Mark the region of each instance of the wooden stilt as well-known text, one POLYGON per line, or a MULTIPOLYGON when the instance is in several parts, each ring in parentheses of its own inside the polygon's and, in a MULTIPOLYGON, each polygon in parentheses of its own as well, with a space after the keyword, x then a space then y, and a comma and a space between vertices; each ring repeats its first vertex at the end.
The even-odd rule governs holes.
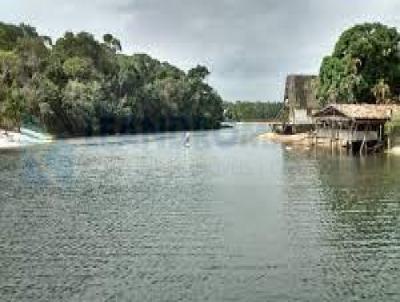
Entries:
POLYGON ((364 150, 365 146, 366 138, 365 133, 364 136, 360 149, 360 155, 363 155, 364 150))

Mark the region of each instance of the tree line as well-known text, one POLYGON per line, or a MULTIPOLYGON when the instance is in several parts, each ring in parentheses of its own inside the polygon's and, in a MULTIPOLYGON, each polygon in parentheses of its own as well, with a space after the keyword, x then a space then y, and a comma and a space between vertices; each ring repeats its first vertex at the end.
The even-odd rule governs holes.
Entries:
POLYGON ((232 102, 225 102, 224 105, 225 119, 235 121, 268 121, 277 120, 282 111, 283 107, 283 102, 260 102, 238 101, 234 103, 232 102))
POLYGON ((319 74, 318 85, 318 97, 322 105, 333 102, 342 103, 388 103, 399 102, 400 88, 400 35, 397 29, 378 23, 364 23, 353 27, 347 30, 342 33, 334 48, 332 55, 325 57, 322 62, 319 74))
POLYGON ((16 25, 0 23, 0 128, 19 128, 23 125, 39 126, 54 134, 62 136, 78 136, 194 129, 207 129, 218 128, 223 118, 223 102, 218 93, 205 82, 210 70, 199 65, 186 72, 166 62, 161 62, 145 54, 123 55, 120 41, 111 34, 105 34, 102 41, 97 41, 92 34, 85 32, 76 33, 68 32, 54 42, 48 37, 39 35, 35 28, 25 24, 16 25))

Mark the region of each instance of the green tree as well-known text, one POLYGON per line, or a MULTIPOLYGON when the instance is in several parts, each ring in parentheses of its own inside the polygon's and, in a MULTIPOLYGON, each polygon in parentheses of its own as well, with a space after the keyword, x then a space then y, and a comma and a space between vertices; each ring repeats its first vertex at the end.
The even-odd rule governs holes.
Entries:
POLYGON ((377 103, 383 104, 389 102, 390 94, 390 88, 388 84, 382 79, 380 79, 376 85, 372 88, 372 92, 375 97, 377 103))
POLYGON ((20 26, 0 22, 0 50, 12 51, 15 47, 17 43, 18 39, 22 38, 33 37, 38 37, 38 35, 35 28, 24 24, 18 25, 20 26))
POLYGON ((201 65, 197 65, 197 66, 193 68, 188 71, 188 77, 191 78, 202 80, 204 80, 210 73, 207 67, 201 65))
POLYGON ((75 35, 74 33, 68 32, 62 38, 58 39, 53 47, 53 52, 60 60, 62 64, 69 58, 77 57, 91 59, 96 70, 108 78, 115 76, 118 71, 118 64, 115 55, 107 46, 103 45, 96 40, 93 35, 85 32, 81 32, 75 35))
POLYGON ((254 121, 258 120, 261 121, 274 120, 278 119, 282 109, 283 109, 283 103, 279 102, 262 102, 258 101, 256 102, 242 101, 238 101, 234 103, 230 102, 224 102, 224 115, 225 119, 229 120, 242 121, 254 121))
POLYGON ((30 81, 35 74, 38 73, 43 72, 45 68, 49 54, 49 50, 40 38, 25 37, 18 40, 15 48, 15 52, 19 59, 20 78, 19 80, 25 83, 30 81))
POLYGON ((1 82, 6 85, 11 85, 14 79, 18 78, 17 77, 18 70, 17 69, 18 61, 18 57, 14 52, 8 51, 1 51, 0 49, 0 82, 1 82))
POLYGON ((64 122, 63 129, 63 133, 71 133, 81 135, 90 135, 93 131, 93 123, 95 118, 94 109, 94 104, 98 91, 100 88, 96 82, 86 84, 81 82, 70 80, 63 91, 63 96, 61 106, 61 112, 59 113, 62 117, 64 122))
POLYGON ((79 57, 71 57, 73 58, 69 58, 64 62, 63 66, 63 70, 66 76, 69 78, 74 80, 78 80, 82 81, 91 79, 91 78, 93 74, 93 63, 91 59, 79 57))
POLYGON ((120 52, 122 49, 122 47, 119 39, 115 38, 113 35, 109 34, 105 34, 103 37, 103 40, 106 45, 111 49, 116 52, 120 52))
POLYGON ((345 31, 341 36, 336 44, 333 54, 324 59, 320 68, 318 96, 323 104, 330 102, 352 103, 359 102, 378 102, 373 92, 374 87, 381 79, 388 85, 392 95, 398 95, 398 84, 400 80, 400 58, 398 54, 398 47, 400 40, 400 35, 395 28, 390 28, 379 23, 364 23, 366 24, 357 25, 345 31))
POLYGON ((3 112, 4 117, 12 128, 17 128, 19 131, 21 127, 21 120, 24 109, 24 99, 23 95, 20 90, 16 85, 13 85, 8 94, 6 99, 4 103, 3 112))

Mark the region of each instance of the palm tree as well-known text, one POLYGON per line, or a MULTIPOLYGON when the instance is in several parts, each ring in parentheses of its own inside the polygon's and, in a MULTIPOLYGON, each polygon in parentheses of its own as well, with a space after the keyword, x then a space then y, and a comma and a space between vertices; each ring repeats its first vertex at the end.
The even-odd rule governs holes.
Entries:
POLYGON ((390 88, 388 84, 386 83, 385 83, 384 79, 380 79, 379 81, 371 90, 375 97, 377 105, 378 104, 382 104, 387 103, 389 102, 390 92, 390 88))

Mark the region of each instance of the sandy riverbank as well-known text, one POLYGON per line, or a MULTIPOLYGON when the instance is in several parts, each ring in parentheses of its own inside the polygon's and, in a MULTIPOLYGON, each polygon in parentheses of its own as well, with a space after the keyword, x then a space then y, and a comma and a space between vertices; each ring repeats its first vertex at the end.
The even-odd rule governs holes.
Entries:
POLYGON ((394 147, 386 151, 384 151, 388 154, 399 156, 400 156, 400 146, 395 146, 397 147, 394 147))
POLYGON ((267 132, 269 133, 262 134, 258 136, 259 139, 272 141, 272 142, 288 144, 307 146, 309 146, 313 144, 313 140, 311 135, 308 133, 302 133, 290 135, 285 135, 271 132, 267 132))
POLYGON ((0 129, 0 149, 12 149, 34 144, 41 144, 48 143, 53 141, 53 137, 48 135, 22 128, 21 132, 7 131, 0 129))
MULTIPOLYGON (((264 140, 287 145, 298 148, 303 149, 308 149, 315 146, 315 138, 312 133, 301 133, 290 135, 280 134, 272 132, 268 132, 258 136, 258 139, 264 140)), ((327 148, 332 148, 331 140, 327 139, 319 138, 317 142, 318 142, 318 147, 327 148)))
POLYGON ((21 143, 21 134, 17 132, 7 131, 6 133, 5 131, 0 129, 0 149, 4 149, 17 148, 22 146, 21 143))

